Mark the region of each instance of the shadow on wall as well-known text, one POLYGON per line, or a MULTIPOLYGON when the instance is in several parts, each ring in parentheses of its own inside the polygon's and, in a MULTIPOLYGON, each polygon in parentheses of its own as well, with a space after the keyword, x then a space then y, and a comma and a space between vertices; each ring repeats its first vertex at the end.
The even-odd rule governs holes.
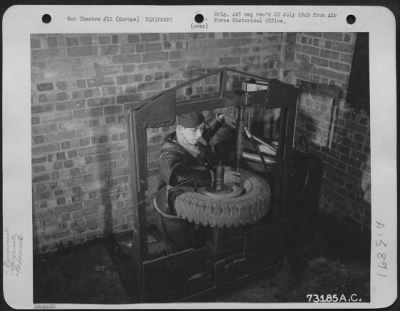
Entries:
POLYGON ((127 175, 129 171, 128 158, 124 159, 122 153, 126 150, 128 142, 123 140, 118 140, 121 130, 126 128, 126 123, 122 122, 104 127, 102 136, 107 138, 107 142, 104 149, 106 153, 100 154, 101 160, 99 163, 99 178, 102 185, 101 196, 101 203, 104 209, 102 210, 103 226, 103 233, 104 237, 112 238, 114 233, 129 230, 129 218, 132 213, 129 201, 125 201, 129 196, 129 179, 127 175))
POLYGON ((115 226, 126 225, 126 218, 122 217, 121 213, 125 211, 123 203, 125 188, 123 179, 126 171, 124 162, 121 158, 121 150, 124 147, 118 141, 119 133, 123 124, 109 124, 89 128, 91 139, 94 146, 92 154, 85 157, 86 164, 86 169, 90 171, 94 174, 94 180, 85 185, 89 198, 85 203, 86 214, 84 213, 87 231, 99 237, 104 237, 111 238, 115 230, 120 230, 115 226))
POLYGON ((315 132, 316 134, 317 128, 313 117, 309 116, 304 109, 299 109, 297 116, 297 123, 295 139, 295 143, 296 149, 300 149, 300 150, 305 152, 308 150, 318 150, 319 146, 313 143, 312 137, 315 137, 315 132))
POLYGON ((319 210, 323 213, 331 214, 346 221, 350 221, 351 225, 357 227, 362 231, 370 229, 370 155, 369 118, 366 112, 353 110, 347 103, 341 102, 338 107, 337 117, 332 119, 329 115, 329 98, 304 94, 305 98, 300 103, 297 120, 296 135, 296 145, 299 146, 301 136, 307 138, 310 152, 320 157, 323 162, 323 172, 319 210), (331 136, 329 129, 333 131, 331 136))
MULTIPOLYGON (((112 186, 112 176, 111 172, 112 168, 111 156, 110 153, 104 153, 104 163, 106 163, 108 167, 104 171, 101 182, 103 183, 105 189, 101 193, 101 197, 104 208, 103 216, 104 222, 104 226, 103 233, 104 237, 110 238, 112 234, 113 221, 112 202, 111 196, 112 186)), ((106 129, 104 134, 105 137, 109 137, 107 129, 106 129)), ((108 148, 108 143, 107 146, 108 148)))
POLYGON ((91 137, 91 142, 94 146, 92 154, 85 156, 86 170, 94 172, 94 180, 93 180, 85 185, 85 189, 88 193, 88 200, 84 203, 85 205, 84 210, 86 210, 85 217, 85 229, 89 232, 96 232, 99 236, 110 237, 112 230, 112 200, 111 196, 112 188, 112 174, 113 166, 111 156, 112 147, 109 140, 110 138, 108 127, 103 126, 100 131, 98 128, 89 128, 89 133, 91 137))
POLYGON ((368 155, 367 161, 362 165, 361 170, 362 168, 361 184, 361 188, 363 192, 363 198, 366 203, 371 204, 371 175, 370 170, 371 172, 370 159, 370 155, 368 155))

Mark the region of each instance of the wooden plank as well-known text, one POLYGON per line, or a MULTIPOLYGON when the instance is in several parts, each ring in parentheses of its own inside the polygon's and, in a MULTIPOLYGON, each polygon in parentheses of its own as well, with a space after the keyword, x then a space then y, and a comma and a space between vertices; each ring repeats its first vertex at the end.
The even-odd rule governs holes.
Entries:
MULTIPOLYGON (((136 283, 133 291, 137 293, 139 300, 142 298, 142 284, 143 280, 142 265, 143 258, 145 258, 147 251, 147 244, 145 238, 146 233, 143 213, 142 208, 138 202, 142 201, 143 196, 144 198, 143 192, 140 192, 140 179, 137 178, 137 169, 138 163, 137 158, 130 156, 130 181, 133 206, 132 205, 133 213, 133 223, 132 242, 134 246, 132 249, 133 267, 136 283)), ((134 116, 131 112, 128 116, 128 127, 129 147, 130 155, 135 155, 138 151, 138 146, 134 134, 135 127, 134 122, 134 116)))
POLYGON ((178 300, 213 287, 214 281, 214 270, 212 256, 212 250, 209 246, 199 249, 192 249, 177 253, 154 260, 144 262, 143 266, 144 272, 144 293, 146 302, 165 302, 178 300))
POLYGON ((242 253, 237 254, 221 260, 218 260, 215 264, 215 275, 216 273, 215 283, 217 287, 222 285, 225 283, 231 282, 246 275, 248 271, 248 263, 247 258, 244 257, 242 253))

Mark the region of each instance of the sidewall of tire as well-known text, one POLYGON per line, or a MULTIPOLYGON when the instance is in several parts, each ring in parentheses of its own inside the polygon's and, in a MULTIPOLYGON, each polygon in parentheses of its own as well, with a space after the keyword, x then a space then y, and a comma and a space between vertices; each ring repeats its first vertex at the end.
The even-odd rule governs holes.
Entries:
POLYGON ((175 203, 175 209, 178 215, 188 221, 203 225, 215 227, 237 227, 242 225, 253 224, 266 215, 270 209, 270 201, 271 193, 269 184, 263 179, 246 170, 242 170, 241 175, 245 185, 246 182, 248 187, 252 187, 244 195, 234 198, 220 199, 212 198, 200 193, 192 192, 187 192, 177 197, 175 203))

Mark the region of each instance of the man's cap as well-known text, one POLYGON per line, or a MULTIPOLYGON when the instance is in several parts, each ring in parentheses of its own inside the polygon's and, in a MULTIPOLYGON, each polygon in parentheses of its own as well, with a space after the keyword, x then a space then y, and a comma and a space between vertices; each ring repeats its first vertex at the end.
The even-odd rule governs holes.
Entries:
POLYGON ((202 124, 205 120, 204 115, 200 112, 193 112, 191 113, 178 115, 177 118, 177 124, 183 126, 181 127, 190 128, 195 128, 202 124))

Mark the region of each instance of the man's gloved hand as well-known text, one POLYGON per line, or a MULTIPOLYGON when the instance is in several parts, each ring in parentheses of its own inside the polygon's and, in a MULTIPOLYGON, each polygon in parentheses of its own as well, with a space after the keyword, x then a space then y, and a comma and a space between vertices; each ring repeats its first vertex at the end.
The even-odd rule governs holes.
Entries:
POLYGON ((227 116, 222 113, 217 113, 217 117, 215 118, 221 122, 222 122, 231 127, 236 128, 236 123, 237 123, 235 119, 229 116, 227 116))
POLYGON ((240 185, 241 181, 240 174, 240 172, 238 172, 230 170, 225 170, 224 173, 224 183, 231 182, 233 182, 235 184, 240 185))

